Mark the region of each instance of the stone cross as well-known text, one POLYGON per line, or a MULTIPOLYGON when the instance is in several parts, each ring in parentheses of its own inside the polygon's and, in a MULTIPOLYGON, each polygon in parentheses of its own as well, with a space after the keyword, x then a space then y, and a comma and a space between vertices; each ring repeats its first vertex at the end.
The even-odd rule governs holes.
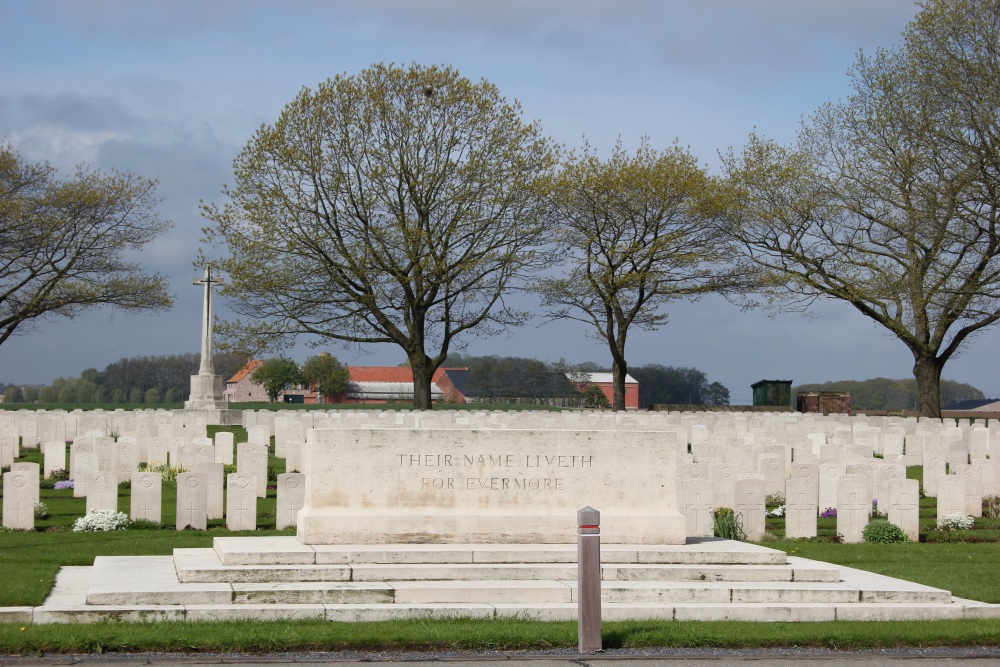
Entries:
POLYGON ((214 369, 212 355, 212 284, 221 284, 221 281, 212 277, 212 265, 206 263, 203 278, 193 278, 193 284, 204 286, 204 292, 201 356, 199 375, 214 375, 214 369))

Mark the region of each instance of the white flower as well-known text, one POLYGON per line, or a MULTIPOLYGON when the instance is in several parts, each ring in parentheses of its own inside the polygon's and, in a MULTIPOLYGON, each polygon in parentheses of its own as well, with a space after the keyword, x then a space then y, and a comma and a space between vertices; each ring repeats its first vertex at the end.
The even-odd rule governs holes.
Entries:
POLYGON ((129 521, 128 516, 124 513, 118 512, 108 509, 98 509, 76 520, 73 525, 73 532, 95 532, 121 530, 125 529, 129 521))
POLYGON ((942 530, 954 531, 955 530, 969 530, 973 528, 974 520, 973 516, 962 514, 949 514, 941 517, 938 522, 938 528, 942 530))
POLYGON ((781 505, 767 513, 767 516, 772 517, 780 517, 784 516, 785 510, 785 505, 781 505))

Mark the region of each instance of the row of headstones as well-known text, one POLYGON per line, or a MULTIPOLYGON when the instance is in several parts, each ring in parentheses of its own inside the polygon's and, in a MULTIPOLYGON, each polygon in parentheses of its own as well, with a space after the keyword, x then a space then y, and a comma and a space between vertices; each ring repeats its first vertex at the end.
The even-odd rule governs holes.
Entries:
MULTIPOLYGON (((229 530, 255 530, 260 483, 257 476, 239 472, 225 475, 225 495, 222 482, 222 463, 199 464, 198 471, 178 474, 177 478, 176 529, 207 529, 207 520, 225 518, 229 530)), ((2 502, 2 526, 16 530, 34 530, 35 505, 39 502, 39 469, 37 463, 14 463, 14 469, 4 474, 4 492, 2 502)), ((163 475, 151 472, 133 472, 129 477, 131 482, 130 519, 161 522, 163 475)), ((278 530, 296 525, 297 512, 304 504, 304 475, 300 473, 278 474, 276 510, 276 526, 278 530)), ((118 474, 111 472, 91 472, 86 477, 86 514, 101 509, 118 511, 118 474)), ((264 486, 266 496, 266 476, 264 486)))
POLYGON ((675 433, 679 443, 690 443, 693 448, 705 445, 728 445, 759 446, 777 444, 792 446, 803 452, 811 448, 815 456, 822 457, 821 446, 856 446, 869 448, 872 453, 887 457, 904 456, 906 465, 921 465, 924 448, 940 446, 950 458, 984 458, 992 451, 1000 451, 1000 429, 995 422, 988 427, 967 422, 960 426, 946 422, 896 418, 880 418, 810 415, 726 413, 540 413, 470 413, 454 412, 413 413, 401 412, 378 413, 324 412, 307 411, 276 417, 270 412, 267 424, 253 424, 257 413, 244 413, 248 431, 258 428, 273 436, 279 456, 287 442, 304 440, 309 428, 505 428, 654 430, 675 433))
POLYGON ((113 412, 89 411, 85 412, 43 411, 19 411, 0 414, 0 437, 9 436, 20 439, 26 447, 34 447, 37 442, 76 440, 80 436, 89 433, 96 433, 102 436, 125 435, 152 437, 180 437, 193 433, 204 433, 208 421, 204 415, 177 410, 173 411, 119 411, 113 412))
MULTIPOLYGON (((845 476, 837 480, 836 529, 845 543, 861 543, 863 530, 870 520, 873 508, 867 481, 862 477, 845 476)), ((793 479, 786 480, 783 492, 785 499, 785 538, 810 538, 816 536, 819 509, 817 480, 793 479)), ((734 481, 734 503, 723 506, 732 508, 748 540, 758 542, 765 534, 766 516, 764 479, 745 478, 734 481)), ((893 479, 888 482, 887 501, 879 502, 879 511, 886 513, 888 520, 898 526, 914 541, 919 540, 919 484, 917 480, 893 479)), ((714 505, 712 489, 706 489, 703 482, 687 480, 680 483, 680 494, 686 500, 679 508, 685 517, 688 536, 711 536, 715 533, 713 511, 722 505, 714 505)), ((939 515, 949 514, 944 507, 939 506, 939 515)))
MULTIPOLYGON (((176 440, 172 443, 156 438, 136 441, 124 438, 115 441, 106 437, 89 438, 69 446, 60 442, 46 443, 43 448, 44 457, 43 464, 44 475, 48 479, 56 470, 66 469, 75 483, 75 496, 85 496, 87 474, 95 472, 111 472, 124 476, 137 471, 141 463, 158 464, 169 464, 177 468, 191 470, 202 464, 232 465, 234 461, 233 433, 217 433, 214 443, 209 437, 189 442, 176 440), (69 453, 69 466, 67 467, 67 448, 69 453)), ((240 443, 236 448, 236 469, 266 481, 268 444, 240 443)), ((6 456, 2 464, 9 467, 13 462, 13 457, 6 456)))
MULTIPOLYGON (((876 508, 914 540, 919 538, 919 481, 905 479, 905 467, 881 463, 872 468, 862 465, 849 466, 798 464, 792 466, 792 478, 777 480, 753 473, 738 473, 729 466, 711 467, 718 477, 702 476, 702 468, 696 465, 680 468, 678 487, 678 505, 687 522, 688 536, 711 536, 714 529, 712 511, 720 507, 733 508, 743 523, 749 539, 760 538, 764 530, 766 496, 779 493, 784 499, 786 538, 815 537, 818 515, 831 509, 836 510, 837 530, 847 542, 860 542, 863 528, 876 508)), ((971 465, 955 474, 940 474, 933 480, 937 493, 937 519, 956 514, 981 517, 983 493, 980 470, 971 465)))

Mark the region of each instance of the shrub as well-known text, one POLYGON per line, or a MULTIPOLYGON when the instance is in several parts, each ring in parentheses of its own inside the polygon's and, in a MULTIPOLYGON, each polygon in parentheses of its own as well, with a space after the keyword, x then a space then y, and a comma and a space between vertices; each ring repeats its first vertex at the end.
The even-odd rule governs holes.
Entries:
POLYGON ((820 518, 837 518, 837 512, 836 508, 830 507, 825 509, 819 514, 820 518))
POLYGON ((49 475, 49 479, 56 481, 69 480, 69 471, 65 469, 59 468, 51 471, 49 475))
POLYGON ((146 531, 153 530, 159 530, 172 529, 173 527, 163 524, 159 522, 142 519, 134 519, 129 522, 126 528, 129 530, 142 530, 146 531))
POLYGON ((972 530, 974 523, 974 519, 972 516, 963 514, 949 514, 941 517, 938 522, 938 529, 949 531, 968 530, 972 530))
POLYGON ((714 527, 713 534, 717 537, 734 540, 742 541, 746 541, 746 535, 739 517, 736 516, 732 508, 720 507, 712 511, 714 527))
POLYGON ((129 522, 128 516, 123 513, 108 509, 98 509, 76 520, 73 525, 73 532, 98 532, 107 531, 124 530, 129 522))
POLYGON ((785 497, 779 492, 773 492, 765 496, 765 500, 764 502, 766 511, 769 513, 774 509, 780 506, 785 506, 785 497))
POLYGON ((885 544, 908 542, 908 537, 900 527, 884 519, 875 519, 867 524, 862 533, 863 542, 885 544))
POLYGON ((155 461, 150 463, 141 463, 138 467, 137 472, 159 472, 164 482, 171 482, 176 481, 177 475, 189 471, 188 467, 180 466, 170 466, 166 464, 160 464, 155 461))
POLYGON ((38 520, 43 520, 48 518, 49 514, 47 505, 43 502, 37 502, 34 506, 34 518, 38 520))

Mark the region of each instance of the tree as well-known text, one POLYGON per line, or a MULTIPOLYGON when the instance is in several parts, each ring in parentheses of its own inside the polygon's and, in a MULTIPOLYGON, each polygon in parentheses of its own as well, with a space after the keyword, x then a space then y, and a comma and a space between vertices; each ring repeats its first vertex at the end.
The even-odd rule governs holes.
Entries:
POLYGON ((263 361, 251 374, 251 380, 265 389, 271 403, 275 403, 280 393, 290 387, 302 383, 302 377, 299 367, 293 360, 285 358, 271 358, 263 361))
POLYGON ((912 352, 921 416, 940 417, 942 369, 969 338, 1000 320, 1000 114, 1000 2, 996 0, 930 0, 905 32, 902 44, 869 57, 861 53, 850 73, 854 93, 843 102, 823 106, 801 129, 796 143, 787 148, 753 135, 740 155, 729 154, 725 165, 733 203, 726 220, 729 231, 743 248, 745 269, 758 271, 766 297, 784 309, 805 308, 819 298, 844 301, 899 339, 912 352))
POLYGON ((590 385, 580 393, 585 407, 596 408, 602 408, 609 407, 610 404, 603 390, 598 386, 594 385, 590 385))
POLYGON ((639 400, 641 408, 648 408, 656 404, 691 405, 728 405, 730 401, 729 390, 719 382, 709 383, 705 373, 695 368, 678 368, 654 364, 631 368, 630 372, 639 383, 639 400))
POLYGON ((619 141, 607 162, 599 159, 589 145, 568 157, 554 184, 555 209, 561 225, 556 237, 568 265, 565 275, 541 280, 538 289, 551 318, 579 320, 590 326, 594 335, 608 346, 612 359, 614 410, 625 410, 626 342, 630 328, 655 330, 667 322, 667 314, 660 309, 670 301, 724 289, 725 281, 720 265, 726 248, 707 204, 708 180, 693 156, 676 144, 663 152, 655 151, 644 138, 635 154, 630 157, 619 141))
POLYGON ((305 384, 315 387, 323 399, 341 396, 346 392, 348 382, 350 378, 349 370, 337 359, 328 353, 322 353, 319 355, 308 358, 301 368, 301 375, 305 384))
POLYGON ((54 169, 46 164, 28 164, 10 145, 0 145, 0 345, 26 325, 51 316, 74 317, 88 307, 110 305, 128 311, 163 311, 171 305, 164 276, 143 274, 138 265, 126 259, 173 225, 156 216, 155 182, 120 171, 105 174, 80 167, 71 181, 57 181, 54 169))
POLYGON ((153 404, 161 402, 161 393, 156 387, 148 389, 145 393, 144 398, 144 402, 148 404, 153 404))
POLYGON ((543 239, 546 205, 541 189, 555 162, 553 146, 536 125, 522 122, 519 104, 507 102, 489 82, 472 83, 452 69, 413 65, 407 69, 381 63, 352 76, 342 75, 303 92, 284 109, 276 124, 262 127, 235 160, 235 187, 224 191, 232 202, 224 207, 206 206, 207 240, 225 245, 224 257, 212 262, 230 276, 221 291, 235 312, 253 321, 222 323, 221 337, 251 351, 280 346, 296 335, 309 334, 350 344, 393 343, 404 350, 414 377, 414 408, 429 410, 431 378, 458 337, 491 333, 522 322, 528 314, 514 310, 504 296, 543 259, 536 249, 543 239))
POLYGON ((24 402, 21 388, 13 384, 8 384, 4 389, 3 394, 5 404, 6 403, 20 403, 24 402))

